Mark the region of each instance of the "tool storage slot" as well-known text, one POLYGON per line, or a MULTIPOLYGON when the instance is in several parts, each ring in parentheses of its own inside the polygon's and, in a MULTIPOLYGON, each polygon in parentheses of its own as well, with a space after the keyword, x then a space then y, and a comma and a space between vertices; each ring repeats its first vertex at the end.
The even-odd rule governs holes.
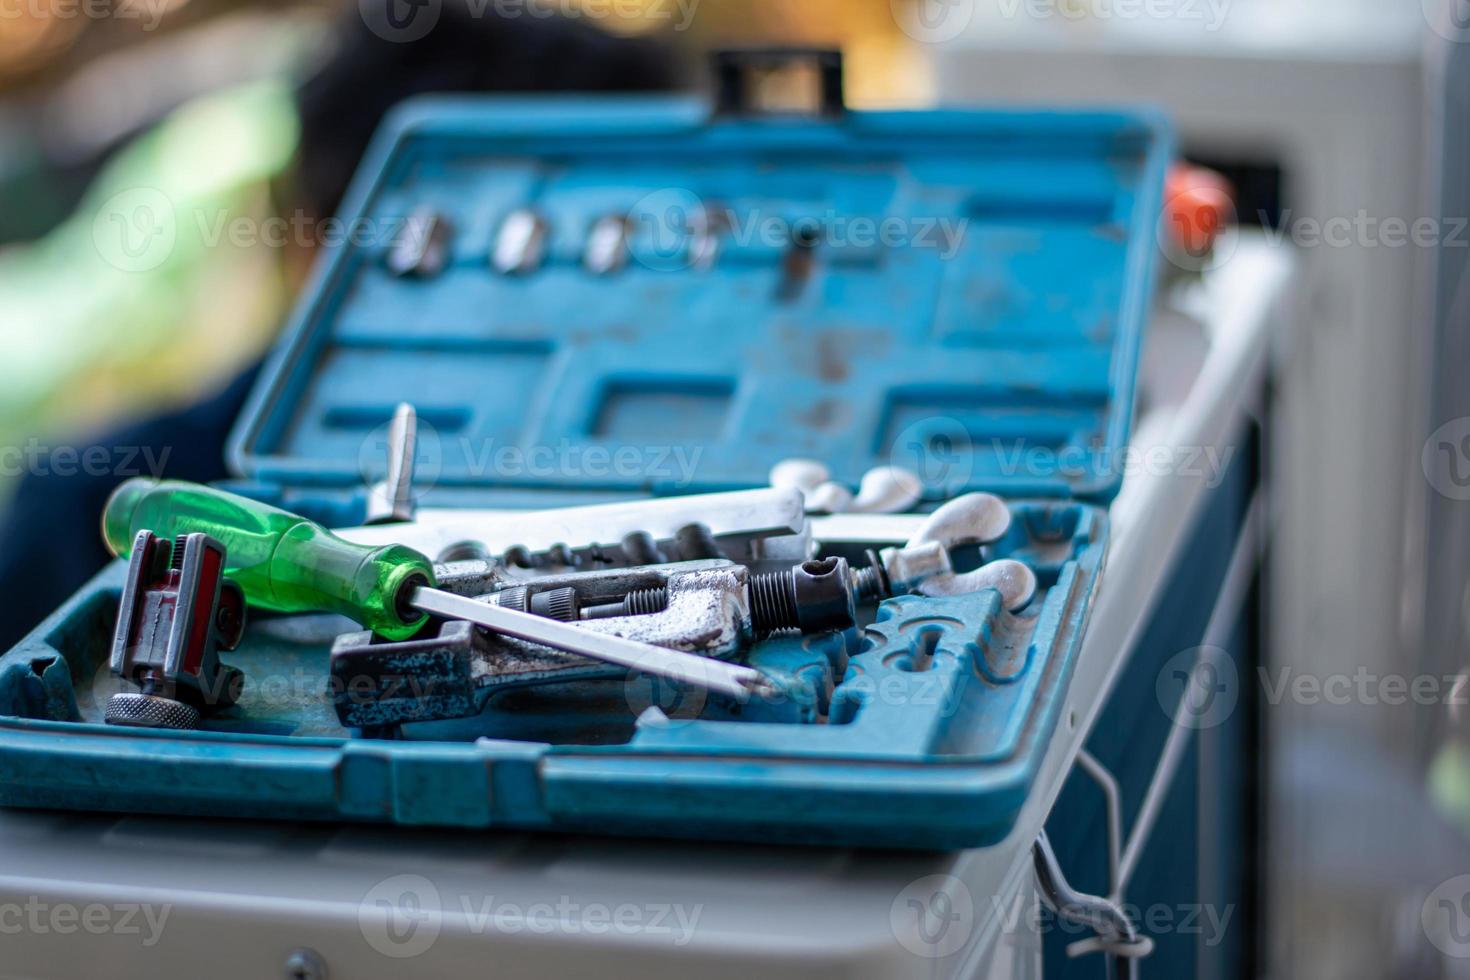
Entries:
POLYGON ((553 102, 533 113, 487 111, 451 102, 405 110, 374 150, 350 201, 368 235, 342 249, 313 301, 306 303, 230 449, 241 473, 270 482, 354 485, 362 480, 351 436, 330 423, 357 410, 367 392, 377 405, 398 397, 469 422, 439 438, 444 483, 495 488, 501 501, 539 507, 543 489, 687 493, 751 486, 782 458, 819 457, 848 485, 927 435, 908 431, 938 419, 971 456, 965 470, 928 489, 936 501, 973 490, 1102 500, 1118 485, 1113 460, 1126 424, 1152 232, 1160 142, 1149 118, 1107 114, 853 113, 818 119, 707 119, 686 102, 641 103, 621 126, 609 114, 553 102), (547 473, 469 463, 488 446, 555 447, 565 455, 645 451, 655 434, 693 461, 683 470, 547 473), (448 229, 446 262, 430 274, 399 275, 389 257, 427 210, 448 229), (1017 466, 1016 448, 1084 451, 1064 467, 1017 466), (601 220, 600 248, 617 256, 588 259, 601 220))

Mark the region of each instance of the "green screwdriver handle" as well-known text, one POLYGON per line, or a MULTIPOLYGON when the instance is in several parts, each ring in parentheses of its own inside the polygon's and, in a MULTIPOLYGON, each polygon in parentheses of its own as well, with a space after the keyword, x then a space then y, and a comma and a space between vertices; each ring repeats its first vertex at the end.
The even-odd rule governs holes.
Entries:
POLYGON ((432 565, 425 556, 403 545, 372 546, 349 543, 305 518, 254 500, 199 484, 134 478, 117 487, 103 511, 102 536, 113 553, 126 558, 140 529, 168 538, 201 531, 222 542, 228 555, 225 573, 241 587, 249 603, 260 608, 282 612, 336 612, 392 640, 405 639, 420 628, 428 617, 406 601, 416 585, 434 585, 432 565))

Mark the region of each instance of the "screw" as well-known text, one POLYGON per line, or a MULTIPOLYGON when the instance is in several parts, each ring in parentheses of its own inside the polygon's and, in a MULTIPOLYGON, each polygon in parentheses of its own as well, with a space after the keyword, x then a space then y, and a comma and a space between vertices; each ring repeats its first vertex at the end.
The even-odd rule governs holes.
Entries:
POLYGON ((620 601, 582 608, 580 612, 581 618, 587 619, 609 618, 656 613, 666 609, 668 604, 668 588, 661 586, 630 591, 620 601))
POLYGON ((326 980, 327 974, 326 966, 318 954, 307 948, 300 948, 290 953, 286 959, 284 967, 285 980, 326 980))
POLYGON ((659 587, 632 591, 628 593, 623 600, 624 615, 636 615, 653 613, 661 611, 667 607, 668 601, 667 587, 659 587))
POLYGON ((869 548, 864 555, 869 567, 852 570, 852 585, 855 599, 863 602, 883 599, 893 596, 893 588, 886 569, 878 554, 869 548))

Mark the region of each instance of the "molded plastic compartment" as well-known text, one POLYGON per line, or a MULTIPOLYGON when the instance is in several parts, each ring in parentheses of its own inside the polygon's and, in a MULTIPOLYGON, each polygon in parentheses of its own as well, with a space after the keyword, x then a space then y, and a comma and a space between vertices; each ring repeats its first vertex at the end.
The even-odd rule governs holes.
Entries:
POLYGON ((1022 614, 1002 613, 994 591, 943 599, 904 597, 884 602, 874 623, 846 634, 774 638, 756 645, 749 659, 781 686, 780 698, 740 705, 718 696, 654 685, 647 679, 574 683, 498 694, 477 718, 404 725, 402 741, 361 740, 339 726, 329 698, 328 653, 332 638, 353 625, 337 617, 255 617, 240 648, 225 657, 247 675, 239 704, 206 719, 198 731, 178 733, 118 729, 100 723, 107 696, 124 688, 104 662, 125 566, 116 562, 0 662, 0 799, 9 804, 320 819, 362 819, 451 825, 585 828, 687 836, 695 819, 701 836, 813 839, 908 847, 975 845, 1003 835, 1056 721, 1104 549, 1104 520, 1097 509, 1073 503, 1035 502, 1017 505, 1015 526, 994 553, 1021 558, 1037 569, 1042 590, 1022 614), (858 797, 867 798, 861 814, 843 811, 858 797))

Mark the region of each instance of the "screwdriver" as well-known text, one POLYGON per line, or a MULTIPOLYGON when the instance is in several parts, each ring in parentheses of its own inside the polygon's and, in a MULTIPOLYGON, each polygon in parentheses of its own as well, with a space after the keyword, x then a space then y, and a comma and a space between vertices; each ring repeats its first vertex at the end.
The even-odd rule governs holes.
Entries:
POLYGON ((577 627, 438 590, 429 558, 401 544, 361 545, 345 541, 314 522, 270 505, 200 484, 134 478, 117 487, 103 510, 103 538, 113 554, 126 558, 140 529, 171 538, 194 532, 207 533, 223 544, 227 553, 225 574, 239 585, 252 605, 281 613, 328 612, 340 613, 391 640, 405 639, 421 629, 429 614, 472 622, 489 630, 739 697, 770 690, 766 677, 753 669, 577 627))

